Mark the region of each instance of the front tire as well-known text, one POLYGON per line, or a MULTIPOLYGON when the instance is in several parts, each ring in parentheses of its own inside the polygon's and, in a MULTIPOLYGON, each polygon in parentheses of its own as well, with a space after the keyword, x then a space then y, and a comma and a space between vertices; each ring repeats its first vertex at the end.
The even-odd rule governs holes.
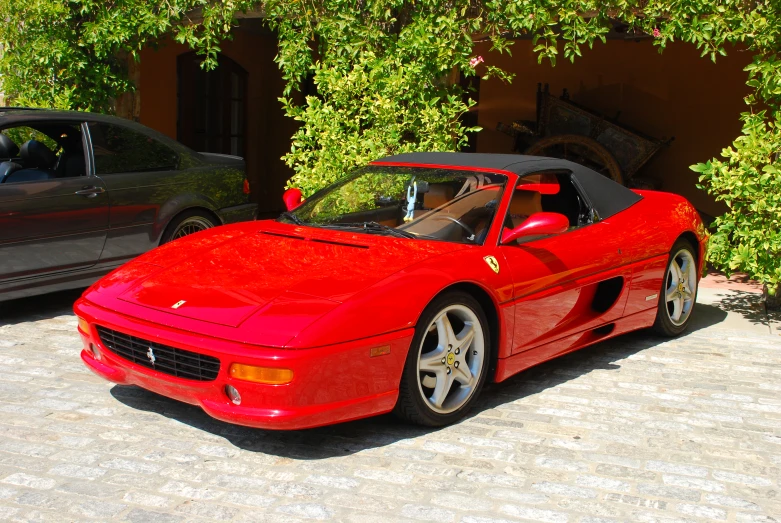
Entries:
POLYGON ((694 248, 687 240, 678 240, 671 251, 659 297, 657 314, 653 329, 658 334, 668 337, 674 337, 685 331, 689 324, 696 304, 698 268, 694 248))
POLYGON ((424 311, 419 320, 407 357, 400 385, 399 397, 393 413, 405 420, 416 424, 435 427, 453 423, 463 418, 474 403, 487 378, 491 355, 491 347, 486 316, 478 302, 469 294, 462 292, 449 292, 434 299, 424 311))

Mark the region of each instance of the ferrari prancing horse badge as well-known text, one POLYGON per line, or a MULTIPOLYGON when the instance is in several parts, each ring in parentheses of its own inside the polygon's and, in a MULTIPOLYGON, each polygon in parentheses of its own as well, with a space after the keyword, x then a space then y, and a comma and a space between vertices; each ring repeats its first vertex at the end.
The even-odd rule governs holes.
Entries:
POLYGON ((500 267, 498 262, 496 258, 492 256, 485 256, 483 259, 494 272, 498 274, 500 270, 500 267))

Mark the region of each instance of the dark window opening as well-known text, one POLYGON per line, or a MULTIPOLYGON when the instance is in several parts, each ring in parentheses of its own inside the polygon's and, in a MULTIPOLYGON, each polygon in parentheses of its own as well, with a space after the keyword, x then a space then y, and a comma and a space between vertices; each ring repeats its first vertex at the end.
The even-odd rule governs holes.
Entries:
POLYGON ((247 73, 239 64, 219 53, 217 67, 212 70, 204 70, 201 66, 202 58, 193 52, 180 55, 177 62, 177 96, 178 100, 177 121, 177 139, 185 145, 198 151, 244 156, 246 148, 246 123, 247 73))
POLYGON ((35 122, 27 125, 21 125, 3 129, 0 135, 0 182, 5 184, 84 176, 86 175, 86 159, 81 127, 78 123, 35 122))

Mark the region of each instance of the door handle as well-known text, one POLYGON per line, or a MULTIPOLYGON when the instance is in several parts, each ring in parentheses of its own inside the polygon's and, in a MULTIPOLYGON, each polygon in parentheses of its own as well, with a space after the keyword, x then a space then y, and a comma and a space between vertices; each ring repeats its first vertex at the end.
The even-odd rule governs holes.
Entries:
POLYGON ((86 186, 81 190, 75 191, 76 195, 84 196, 88 198, 93 198, 100 194, 104 193, 106 190, 102 187, 90 186, 86 186))

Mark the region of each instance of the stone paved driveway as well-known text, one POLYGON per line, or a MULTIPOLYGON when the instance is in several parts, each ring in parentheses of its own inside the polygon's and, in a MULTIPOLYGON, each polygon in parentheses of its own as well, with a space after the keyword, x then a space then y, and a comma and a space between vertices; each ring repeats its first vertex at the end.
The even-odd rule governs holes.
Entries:
POLYGON ((482 523, 528 520, 548 522, 681 521, 781 522, 781 336, 723 329, 724 312, 704 304, 697 331, 669 342, 641 332, 606 342, 526 372, 508 382, 488 388, 472 418, 440 431, 404 426, 388 416, 309 431, 279 433, 242 428, 214 421, 197 409, 137 389, 110 385, 88 373, 79 360, 80 343, 69 304, 76 295, 69 293, 11 303, 0 314, 0 519, 27 521, 125 520, 138 522, 192 520, 273 521, 323 520, 346 521, 422 521, 482 523))

